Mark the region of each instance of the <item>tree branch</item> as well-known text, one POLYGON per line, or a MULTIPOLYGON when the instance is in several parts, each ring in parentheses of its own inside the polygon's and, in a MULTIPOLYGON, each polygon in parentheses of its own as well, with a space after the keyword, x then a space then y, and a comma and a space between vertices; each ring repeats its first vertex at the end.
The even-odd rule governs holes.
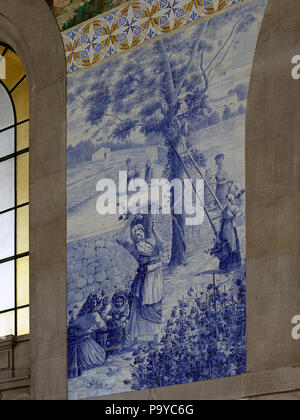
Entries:
POLYGON ((175 92, 174 81, 172 72, 171 65, 169 58, 164 41, 165 40, 159 40, 158 42, 159 44, 161 55, 163 62, 163 69, 165 74, 167 78, 167 83, 165 83, 165 87, 167 103, 171 105, 174 105, 176 96, 175 97, 175 92))
MULTIPOLYGON (((127 121, 116 116, 111 114, 106 113, 102 115, 104 116, 102 117, 108 117, 119 120, 120 122, 124 122, 127 121)), ((137 127, 143 127, 144 124, 140 123, 142 122, 138 122, 134 125, 137 127)))
MULTIPOLYGON (((136 77, 133 77, 131 73, 130 75, 133 79, 134 80, 138 82, 139 83, 141 83, 144 82, 136 77)), ((125 75, 128 76, 128 73, 127 73, 123 71, 117 70, 117 72, 125 75)))
POLYGON ((208 21, 206 21, 201 32, 201 35, 198 36, 198 40, 196 37, 196 40, 193 45, 191 54, 190 59, 183 74, 180 82, 175 91, 175 94, 177 98, 180 94, 184 83, 186 78, 190 71, 193 61, 196 52, 199 48, 200 42, 201 44, 203 34, 206 32, 208 21))
POLYGON ((237 27, 243 18, 243 15, 236 23, 233 27, 233 28, 229 35, 217 53, 213 58, 206 68, 205 71, 206 73, 214 63, 223 50, 224 50, 234 34, 235 31, 237 27))
POLYGON ((106 113, 105 114, 104 112, 103 117, 105 116, 113 118, 118 120, 122 122, 125 122, 125 120, 118 117, 117 116, 106 113))
POLYGON ((235 37, 230 44, 225 52, 225 53, 222 59, 212 68, 210 70, 207 76, 208 78, 208 80, 212 72, 218 68, 223 62, 228 54, 235 40, 235 37))
POLYGON ((204 79, 205 85, 204 91, 205 93, 208 89, 209 85, 209 78, 204 69, 204 49, 202 48, 200 59, 200 69, 202 73, 202 75, 204 79))

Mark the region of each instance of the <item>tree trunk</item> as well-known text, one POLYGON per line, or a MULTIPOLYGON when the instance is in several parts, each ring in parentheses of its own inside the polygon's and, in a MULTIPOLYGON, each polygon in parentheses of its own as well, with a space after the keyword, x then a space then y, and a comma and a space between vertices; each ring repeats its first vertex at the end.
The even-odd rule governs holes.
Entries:
MULTIPOLYGON (((185 229, 185 218, 184 214, 174 214, 174 192, 172 189, 171 194, 172 223, 172 249, 170 262, 168 266, 173 267, 179 265, 184 265, 186 262, 185 253, 186 255, 185 229)), ((170 172, 170 181, 175 178, 183 180, 184 176, 184 169, 182 163, 174 150, 169 152, 170 172)))

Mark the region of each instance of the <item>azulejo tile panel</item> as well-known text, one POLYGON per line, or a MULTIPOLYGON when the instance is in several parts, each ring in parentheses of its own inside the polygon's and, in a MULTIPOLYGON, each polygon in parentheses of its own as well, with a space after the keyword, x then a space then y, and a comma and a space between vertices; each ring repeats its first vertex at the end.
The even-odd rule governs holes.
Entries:
POLYGON ((236 5, 246 2, 250 0, 148 0, 144 1, 140 0, 129 4, 109 14, 97 18, 63 34, 67 63, 68 74, 84 69, 118 53, 128 50, 154 38, 171 32, 183 26, 200 20, 236 5))
POLYGON ((118 394, 124 392, 171 386, 244 374, 247 368, 246 271, 246 223, 245 130, 248 90, 258 36, 268 0, 247 0, 236 3, 228 2, 200 3, 205 16, 213 12, 213 19, 199 20, 193 25, 186 25, 198 3, 181 3, 180 13, 163 14, 166 3, 156 1, 148 8, 146 3, 132 3, 114 12, 110 21, 104 15, 75 30, 73 42, 77 42, 77 67, 86 70, 74 72, 68 79, 68 169, 67 173, 68 217, 67 251, 68 255, 68 391, 70 400, 118 394), (175 181, 174 192, 155 193, 156 180, 175 181), (217 10, 233 4, 242 5, 218 14, 217 10), (189 180, 197 193, 191 197, 192 189, 184 187, 189 180), (171 197, 166 206, 158 197, 171 197), (95 46, 84 48, 86 42, 94 42, 95 46), (149 38, 151 30, 154 42, 143 42, 149 38), (101 61, 110 54, 115 54, 111 60, 101 61), (202 180, 203 188, 197 189, 197 182, 202 180), (168 35, 156 38, 155 32, 168 35), (194 210, 190 207, 193 202, 198 203, 194 210))

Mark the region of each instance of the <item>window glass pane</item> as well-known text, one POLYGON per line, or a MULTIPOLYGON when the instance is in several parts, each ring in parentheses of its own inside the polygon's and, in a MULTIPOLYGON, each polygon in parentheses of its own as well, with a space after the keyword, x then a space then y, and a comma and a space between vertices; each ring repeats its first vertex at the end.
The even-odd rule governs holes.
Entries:
POLYGON ((7 156, 15 152, 15 127, 10 129, 3 132, 0 132, 0 158, 3 157, 7 156))
POLYGON ((1 56, 3 55, 1 53, 0 60, 0 79, 5 80, 6 78, 6 61, 5 57, 1 56))
MULTIPOLYGON (((13 334, 24 335, 29 333, 29 307, 19 309, 15 308, 29 305, 29 257, 25 257, 11 261, 1 263, 1 261, 29 252, 29 206, 27 205, 15 210, 6 211, 13 207, 23 205, 29 201, 29 154, 25 153, 12 159, 7 159, 0 162, 0 292, 0 336, 5 336, 13 334)), ((23 151, 29 147, 29 122, 16 126, 16 123, 29 119, 29 95, 28 84, 22 63, 16 54, 0 45, 0 58, 5 49, 6 78, 0 81, 0 159, 5 158, 17 152, 23 151)))
POLYGON ((17 151, 19 151, 25 149, 29 147, 29 122, 22 124, 17 127, 17 151))
POLYGON ((18 336, 25 335, 29 334, 29 308, 25 308, 17 311, 17 334, 18 336))
POLYGON ((6 310, 11 309, 15 307, 15 262, 11 261, 6 263, 0 264, 0 312, 6 310))
POLYGON ((29 118, 29 110, 28 89, 28 84, 26 79, 13 91, 12 96, 15 105, 17 118, 17 122, 20 122, 25 120, 29 118))
POLYGON ((2 84, 0 82, 0 130, 7 127, 12 126, 15 122, 14 118, 14 114, 12 104, 9 96, 6 90, 2 84))
POLYGON ((13 89, 14 87, 18 82, 24 75, 24 69, 22 63, 19 58, 13 51, 10 50, 9 49, 5 55, 6 61, 6 69, 7 77, 5 81, 5 83, 9 90, 13 89))
POLYGON ((29 304, 29 257, 25 257, 17 260, 17 306, 24 306, 29 304))
POLYGON ((0 215, 0 260, 11 257, 15 254, 15 211, 11 211, 0 215))
POLYGON ((29 201, 29 153, 27 153, 17 157, 17 205, 20 205, 25 203, 29 201))
POLYGON ((17 254, 21 254, 29 251, 29 206, 25 206, 17 210, 17 254))
POLYGON ((2 337, 15 334, 15 313, 13 310, 12 312, 4 313, 5 314, 0 314, 0 337, 2 337))
POLYGON ((0 212, 4 211, 11 208, 15 206, 15 184, 14 180, 15 164, 14 158, 0 163, 0 212))

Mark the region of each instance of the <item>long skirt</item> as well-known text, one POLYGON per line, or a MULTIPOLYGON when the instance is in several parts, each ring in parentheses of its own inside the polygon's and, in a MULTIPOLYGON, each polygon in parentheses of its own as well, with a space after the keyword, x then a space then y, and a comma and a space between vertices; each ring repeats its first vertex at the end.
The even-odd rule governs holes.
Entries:
POLYGON ((106 358, 106 354, 103 348, 98 344, 91 338, 87 336, 83 337, 69 337, 68 356, 68 364, 69 378, 75 378, 82 375, 84 371, 100 366, 105 362, 106 358))
POLYGON ((132 286, 131 299, 132 299, 129 323, 127 333, 131 340, 137 339, 143 341, 153 341, 160 331, 162 322, 162 304, 164 292, 163 293, 162 274, 160 269, 146 274, 144 273, 138 273, 132 286))
POLYGON ((220 235, 220 239, 222 242, 222 252, 220 252, 221 257, 220 260, 220 264, 219 268, 222 270, 231 270, 237 268, 241 265, 241 261, 240 244, 237 229, 233 226, 232 221, 226 220, 223 221, 220 235))
POLYGON ((228 192, 228 188, 227 184, 217 184, 216 191, 216 195, 220 203, 222 204, 226 203, 226 199, 228 192))
POLYGON ((135 297, 134 296, 132 304, 130 320, 129 321, 128 334, 131 340, 152 341, 156 338, 154 337, 159 334, 161 328, 162 316, 162 301, 156 304, 150 305, 146 305, 142 306, 139 298, 135 297))

